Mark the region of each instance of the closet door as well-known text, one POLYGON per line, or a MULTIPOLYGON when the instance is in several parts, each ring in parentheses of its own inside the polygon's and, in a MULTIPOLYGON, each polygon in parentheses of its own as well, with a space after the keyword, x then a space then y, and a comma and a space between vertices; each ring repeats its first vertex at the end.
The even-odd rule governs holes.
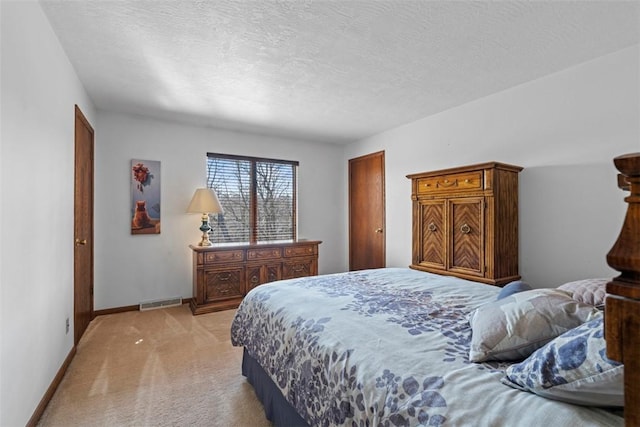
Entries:
POLYGON ((468 197, 448 200, 448 205, 450 237, 448 256, 448 267, 450 271, 454 271, 469 275, 484 276, 484 260, 484 209, 485 203, 483 197, 468 197))
POLYGON ((349 267, 350 271, 377 268, 386 267, 385 195, 385 163, 384 150, 349 160, 349 267))
POLYGON ((445 269, 446 251, 446 242, 445 199, 439 200, 425 200, 419 202, 420 220, 422 231, 419 235, 423 237, 419 245, 418 263, 432 268, 445 269))

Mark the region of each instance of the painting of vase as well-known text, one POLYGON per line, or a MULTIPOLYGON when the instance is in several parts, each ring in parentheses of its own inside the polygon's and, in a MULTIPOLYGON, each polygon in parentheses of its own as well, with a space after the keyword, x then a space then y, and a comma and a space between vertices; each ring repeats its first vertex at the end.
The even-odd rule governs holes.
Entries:
POLYGON ((160 161, 154 161, 137 159, 133 159, 131 162, 130 174, 131 178, 131 234, 160 234, 161 228, 160 189, 160 161))

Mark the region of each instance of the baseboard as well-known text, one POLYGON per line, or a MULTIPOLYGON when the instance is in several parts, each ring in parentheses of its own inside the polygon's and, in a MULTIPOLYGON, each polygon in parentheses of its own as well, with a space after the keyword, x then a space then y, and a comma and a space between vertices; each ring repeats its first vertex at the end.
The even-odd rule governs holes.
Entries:
MULTIPOLYGON (((94 310, 94 317, 111 314, 127 312, 132 311, 139 311, 139 305, 133 305, 127 306, 117 307, 99 310, 94 310)), ((182 298, 182 304, 190 304, 191 298, 182 298)))
POLYGON ((31 417, 25 427, 35 427, 40 419, 58 387, 62 380, 68 368, 76 353, 76 346, 73 346, 57 373, 31 417))
POLYGON ((128 306, 109 308, 108 309, 96 310, 94 312, 94 317, 105 315, 125 312, 134 311, 138 311, 139 309, 139 305, 130 305, 132 306, 128 306))

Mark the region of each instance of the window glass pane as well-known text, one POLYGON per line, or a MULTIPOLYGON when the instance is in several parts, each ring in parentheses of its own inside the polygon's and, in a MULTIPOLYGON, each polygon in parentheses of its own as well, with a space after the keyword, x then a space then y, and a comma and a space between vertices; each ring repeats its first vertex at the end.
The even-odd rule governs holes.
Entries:
POLYGON ((207 172, 208 186, 214 189, 224 210, 224 214, 210 216, 212 229, 209 238, 215 243, 242 243, 269 242, 296 239, 296 177, 298 162, 221 154, 207 153, 207 172))
POLYGON ((210 215, 211 225, 210 237, 211 241, 219 243, 232 242, 250 242, 250 203, 251 160, 208 157, 207 164, 208 187, 214 189, 225 213, 210 215))
POLYGON ((293 240, 294 190, 295 166, 289 164, 257 161, 256 166, 257 226, 258 241, 293 240))

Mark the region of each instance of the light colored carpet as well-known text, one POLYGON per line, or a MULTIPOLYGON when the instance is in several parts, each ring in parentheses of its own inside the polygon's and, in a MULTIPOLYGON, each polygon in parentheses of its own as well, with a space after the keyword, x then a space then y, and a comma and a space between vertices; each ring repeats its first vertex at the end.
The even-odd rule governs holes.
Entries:
POLYGON ((182 306, 142 312, 128 312, 97 317, 90 325, 78 346, 77 353, 61 383, 39 422, 40 426, 271 426, 251 386, 241 374, 242 348, 232 347, 230 340, 230 324, 235 310, 192 316, 187 304, 182 306))

